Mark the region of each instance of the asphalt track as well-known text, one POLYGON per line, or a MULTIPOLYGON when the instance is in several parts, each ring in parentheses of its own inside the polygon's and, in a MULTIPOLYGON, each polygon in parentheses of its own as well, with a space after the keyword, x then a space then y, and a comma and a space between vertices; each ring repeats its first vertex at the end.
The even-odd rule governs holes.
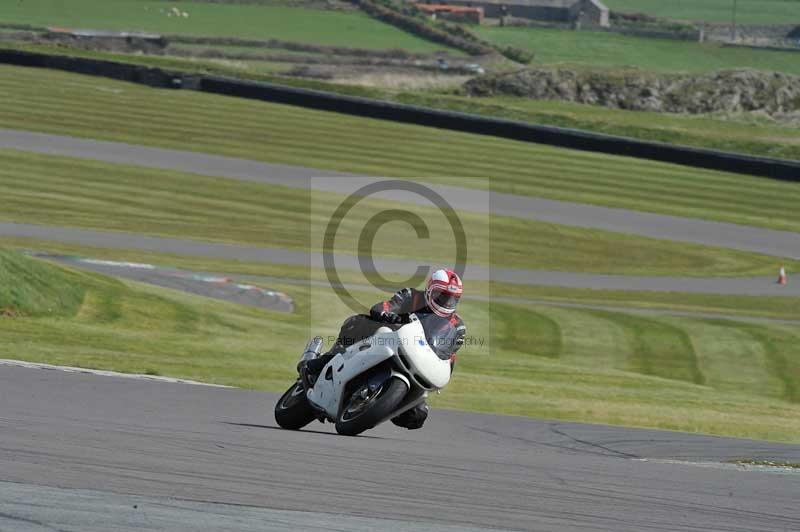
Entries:
MULTIPOLYGON (((800 233, 790 232, 611 208, 463 188, 429 185, 431 189, 441 194, 459 211, 468 211, 537 220, 579 227, 600 229, 629 234, 751 251, 781 257, 800 259, 800 233)), ((266 163, 214 155, 15 130, 0 129, 0 147, 39 153, 172 170, 202 175, 346 194, 380 178, 349 175, 330 171, 266 163)), ((430 206, 429 198, 418 195, 395 191, 375 196, 430 206)))
POLYGON ((302 433, 277 429, 271 414, 276 395, 230 389, 0 366, 0 530, 377 530, 460 530, 501 529, 555 531, 662 531, 743 532, 800 530, 800 473, 786 469, 742 468, 717 462, 742 457, 800 462, 800 446, 664 432, 439 410, 433 410, 424 431, 406 431, 388 424, 355 439, 332 434, 329 425, 315 424, 302 433))
MULTIPOLYGON (((660 276, 656 277, 592 274, 525 270, 475 265, 466 265, 465 278, 475 280, 508 282, 514 284, 614 290, 698 293, 755 296, 800 296, 800 284, 778 285, 774 277, 716 278, 680 277, 660 276)), ((324 267, 320 254, 291 249, 258 247, 227 243, 140 235, 117 232, 27 224, 0 223, 0 235, 62 242, 102 248, 144 251, 198 257, 225 259, 319 268, 324 267)), ((420 264, 416 260, 375 258, 374 263, 376 272, 412 274, 420 264)), ((336 268, 355 271, 360 268, 358 257, 345 255, 335 255, 336 268)))
POLYGON ((238 282, 228 275, 190 271, 171 268, 158 267, 147 264, 127 263, 45 254, 35 254, 40 257, 103 274, 119 277, 216 299, 224 300, 243 305, 256 307, 275 311, 291 313, 294 309, 293 300, 284 293, 238 282))

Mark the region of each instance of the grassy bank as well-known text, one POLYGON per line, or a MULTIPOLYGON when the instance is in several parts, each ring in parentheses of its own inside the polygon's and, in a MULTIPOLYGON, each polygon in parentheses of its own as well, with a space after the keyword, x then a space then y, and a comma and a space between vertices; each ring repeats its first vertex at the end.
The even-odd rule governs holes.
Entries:
MULTIPOLYGON (((731 23, 733 3, 728 0, 706 0, 667 2, 660 0, 607 0, 603 2, 612 10, 631 13, 644 13, 649 15, 677 20, 700 21, 727 23, 731 23)), ((800 3, 796 0, 738 0, 736 7, 736 19, 739 24, 787 24, 800 18, 800 3)))
MULTIPOLYGON (((463 354, 458 378, 436 404, 485 411, 496 411, 550 418, 597 421, 607 423, 718 433, 748 437, 764 437, 797 441, 800 433, 796 424, 775 430, 766 427, 796 409, 797 356, 790 348, 797 332, 791 327, 751 326, 720 320, 642 317, 619 313, 528 307, 523 310, 492 306, 492 350, 489 356, 463 354)), ((468 324, 480 323, 472 312, 465 311, 468 324)))
POLYGON ((257 61, 234 61, 104 53, 37 45, 24 45, 19 48, 34 51, 90 57, 179 70, 254 79, 417 105, 524 121, 539 124, 580 129, 647 140, 788 159, 800 160, 800 129, 779 123, 765 117, 750 115, 696 116, 628 111, 568 102, 544 101, 510 97, 482 98, 467 97, 456 94, 458 90, 401 90, 377 87, 356 86, 341 83, 287 77, 281 74, 293 68, 290 63, 276 63, 257 61))
POLYGON ((0 317, 39 316, 69 316, 75 314, 85 295, 85 288, 80 281, 80 275, 49 266, 38 261, 32 260, 15 252, 0 248, 0 317))
MULTIPOLYGON (((467 280, 470 294, 480 299, 517 300, 519 304, 560 305, 580 305, 602 309, 629 309, 633 311, 654 311, 666 313, 682 313, 713 314, 733 319, 737 317, 800 321, 800 297, 736 296, 671 292, 620 291, 537 286, 523 286, 496 282, 490 283, 467 280)), ((0 245, 21 251, 31 250, 125 262, 141 262, 196 271, 248 276, 246 279, 269 288, 274 283, 298 285, 328 286, 324 271, 314 268, 308 269, 262 262, 254 262, 186 256, 176 254, 144 252, 139 250, 109 249, 24 238, 0 237, 0 245)), ((342 282, 360 286, 365 284, 361 274, 344 270, 340 272, 342 282)), ((386 296, 390 295, 398 286, 386 286, 386 296)))
POLYGON ((221 154, 258 160, 377 175, 420 178, 444 184, 469 185, 470 180, 457 176, 489 178, 493 189, 497 191, 797 231, 800 227, 800 187, 794 184, 614 156, 561 149, 532 144, 239 99, 182 91, 159 90, 102 79, 58 72, 0 66, 0 96, 6 104, 0 108, 0 126, 221 154))
MULTIPOLYGON (((454 381, 434 405, 485 411, 701 432, 799 442, 798 407, 795 401, 800 363, 796 330, 778 325, 755 325, 729 321, 637 316, 617 312, 494 305, 479 302, 463 303, 463 314, 473 336, 488 339, 488 344, 466 346, 460 356, 454 381)), ((328 310, 326 318, 309 327, 308 291, 294 284, 272 286, 294 296, 298 312, 288 315, 243 307, 168 290, 47 265, 51 277, 68 276, 84 293, 79 306, 66 309, 56 317, 0 318, 0 347, 14 358, 50 363, 173 376, 279 392, 291 381, 299 347, 310 332, 333 333, 346 310, 331 294, 315 291, 315 302, 328 310)), ((0 262, 28 260, 5 252, 0 262)))
POLYGON ((0 5, 0 22, 8 24, 25 24, 42 27, 55 26, 112 30, 143 31, 160 33, 262 39, 275 39, 319 45, 374 49, 401 49, 413 52, 433 52, 447 47, 432 43, 375 20, 358 11, 340 11, 298 8, 289 6, 207 2, 181 2, 173 4, 161 1, 123 0, 26 0, 22 2, 5 2, 0 5), (182 13, 178 17, 171 11, 174 6, 182 13))
POLYGON ((620 110, 591 105, 513 97, 491 97, 473 98, 453 95, 426 93, 398 93, 384 96, 385 98, 407 103, 554 126, 570 128, 679 145, 699 147, 779 158, 800 160, 800 128, 783 125, 768 118, 744 115, 700 116, 620 110))
MULTIPOLYGON (((567 31, 550 29, 515 27, 479 27, 474 30, 481 37, 496 44, 529 50, 535 53, 535 64, 559 64, 596 67, 635 67, 646 71, 704 73, 725 69, 744 68, 800 74, 800 63, 797 59, 797 53, 743 48, 727 48, 718 43, 701 43, 663 39, 631 37, 613 33, 590 31, 567 31)), ((796 18, 800 17, 800 4, 795 2, 797 9, 796 18)))
MULTIPOLYGON (((323 223, 333 214, 319 206, 334 207, 345 200, 345 196, 290 188, 76 159, 0 149, 0 187, 5 188, 0 215, 2 221, 56 225, 261 246, 320 250, 323 223), (320 238, 310 239, 313 230, 320 238)), ((773 274, 777 266, 776 258, 738 251, 509 218, 463 213, 459 214, 470 243, 470 262, 528 269, 626 274, 711 276, 773 274)), ((433 231, 428 239, 414 238, 403 223, 386 224, 372 249, 377 256, 436 260, 453 247, 451 231, 433 231)), ((365 200, 345 219, 337 236, 337 252, 355 254, 361 230, 375 214, 397 206, 385 201, 365 200)), ((447 227, 447 220, 435 209, 403 205, 432 228, 447 227)), ((784 261, 790 270, 800 270, 800 262, 784 261)))

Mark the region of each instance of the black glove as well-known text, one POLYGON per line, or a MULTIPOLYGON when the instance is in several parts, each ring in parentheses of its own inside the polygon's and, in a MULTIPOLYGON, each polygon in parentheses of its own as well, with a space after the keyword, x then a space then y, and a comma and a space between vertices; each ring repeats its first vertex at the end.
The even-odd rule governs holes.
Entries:
POLYGON ((403 318, 401 315, 391 312, 381 312, 380 316, 379 318, 381 322, 387 323, 398 324, 403 323, 403 318))
POLYGON ((466 328, 462 325, 457 328, 455 337, 454 342, 454 346, 456 350, 463 346, 465 342, 466 328))

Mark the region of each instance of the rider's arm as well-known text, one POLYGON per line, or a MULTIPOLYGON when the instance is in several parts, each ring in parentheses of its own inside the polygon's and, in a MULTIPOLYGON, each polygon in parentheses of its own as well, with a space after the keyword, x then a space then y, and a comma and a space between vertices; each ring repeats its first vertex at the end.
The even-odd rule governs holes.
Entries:
POLYGON ((376 320, 383 321, 385 316, 388 314, 400 315, 409 313, 414 311, 413 306, 414 295, 412 289, 408 288, 404 288, 394 294, 392 298, 388 300, 380 302, 373 306, 370 310, 371 317, 376 320))
POLYGON ((456 354, 459 349, 464 345, 466 336, 466 328, 462 320, 457 316, 457 322, 455 326, 455 332, 453 344, 452 349, 452 353, 449 358, 451 366, 451 372, 453 371, 456 359, 456 354))

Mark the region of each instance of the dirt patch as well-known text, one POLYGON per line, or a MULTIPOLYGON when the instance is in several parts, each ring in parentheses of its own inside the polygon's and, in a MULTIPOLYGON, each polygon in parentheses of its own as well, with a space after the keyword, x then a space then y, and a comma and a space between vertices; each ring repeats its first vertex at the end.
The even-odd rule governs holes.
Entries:
POLYGON ((352 85, 371 87, 376 87, 403 90, 438 89, 452 89, 462 84, 470 77, 466 76, 438 75, 434 74, 408 74, 389 72, 372 72, 354 76, 336 78, 331 81, 352 85))

